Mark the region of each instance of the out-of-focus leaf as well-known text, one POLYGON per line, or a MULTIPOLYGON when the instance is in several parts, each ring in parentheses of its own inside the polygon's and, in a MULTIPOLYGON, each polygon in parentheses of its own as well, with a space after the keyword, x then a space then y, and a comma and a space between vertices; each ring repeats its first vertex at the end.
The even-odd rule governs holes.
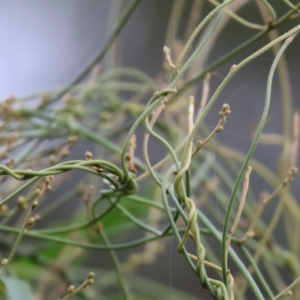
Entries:
POLYGON ((42 271, 43 273, 44 268, 29 258, 25 257, 21 257, 19 258, 14 260, 10 267, 17 276, 22 279, 29 280, 33 280, 39 277, 42 271))
MULTIPOLYGON (((63 248, 63 245, 54 243, 52 244, 47 244, 39 253, 40 256, 44 259, 48 261, 53 261, 57 259, 61 252, 63 248)), ((66 235, 62 237, 67 237, 66 235)))
POLYGON ((0 299, 7 300, 34 300, 34 297, 30 286, 27 282, 17 278, 13 277, 3 277, 0 282, 0 299))

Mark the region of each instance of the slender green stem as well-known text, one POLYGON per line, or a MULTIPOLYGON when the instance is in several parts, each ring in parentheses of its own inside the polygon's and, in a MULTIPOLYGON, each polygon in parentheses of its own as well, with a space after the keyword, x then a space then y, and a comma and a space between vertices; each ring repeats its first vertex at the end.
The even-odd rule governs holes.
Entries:
POLYGON ((270 15, 272 16, 272 18, 271 22, 273 23, 275 22, 277 18, 276 13, 274 9, 270 3, 266 0, 261 0, 261 2, 263 2, 269 11, 270 15))
POLYGON ((300 12, 298 8, 292 3, 288 0, 283 0, 284 4, 285 3, 293 10, 297 13, 300 14, 300 12))
MULTIPOLYGON (((263 30, 267 28, 267 25, 262 25, 253 23, 246 20, 236 14, 230 10, 226 8, 225 13, 229 16, 234 20, 244 26, 252 29, 259 30, 263 30)), ((215 5, 220 5, 220 3, 218 1, 214 0, 210 0, 208 1, 212 3, 215 5)))
POLYGON ((277 295, 273 298, 273 300, 277 300, 283 297, 284 297, 285 294, 297 285, 300 281, 300 276, 298 276, 292 283, 277 295))
MULTIPOLYGON (((116 273, 117 278, 123 297, 124 300, 130 300, 131 298, 129 294, 128 289, 123 276, 117 256, 114 250, 110 249, 111 250, 108 250, 112 260, 116 273)), ((110 245, 109 239, 108 238, 103 230, 101 232, 101 236, 105 244, 109 247, 110 245)))
POLYGON ((144 138, 143 147, 144 160, 145 160, 148 170, 155 182, 160 186, 161 186, 161 182, 160 181, 156 175, 151 165, 148 153, 148 145, 149 135, 153 136, 156 139, 169 151, 173 159, 174 163, 177 167, 179 170, 179 162, 176 153, 173 149, 168 142, 155 132, 154 131, 149 123, 149 120, 148 115, 145 119, 145 124, 147 131, 144 138))
POLYGON ((269 299, 274 299, 274 295, 268 284, 265 279, 263 274, 260 271, 255 261, 252 256, 246 248, 242 245, 239 247, 243 250, 242 251, 246 257, 253 269, 255 274, 257 277, 260 283, 264 289, 269 299))
MULTIPOLYGON (((232 211, 233 205, 236 195, 236 194, 248 165, 251 158, 257 145, 259 138, 264 126, 267 119, 270 103, 272 84, 274 74, 279 60, 290 42, 289 38, 282 46, 280 50, 276 56, 270 70, 268 78, 266 94, 264 110, 252 143, 249 150, 244 162, 238 175, 229 200, 228 207, 226 213, 223 231, 222 240, 222 265, 223 279, 227 287, 228 284, 227 279, 227 267, 226 244, 230 218, 232 211)), ((294 31, 292 36, 294 37, 296 33, 294 31)))
POLYGON ((202 50, 209 40, 211 36, 214 32, 216 30, 217 26, 219 23, 224 12, 224 6, 218 13, 210 25, 209 28, 199 44, 190 56, 174 78, 173 78, 169 88, 174 88, 179 80, 183 75, 190 67, 192 63, 199 54, 201 50, 202 50))
MULTIPOLYGON (((194 41, 200 32, 205 26, 214 16, 217 13, 223 8, 232 2, 233 2, 233 0, 229 0, 219 5, 205 17, 193 32, 182 51, 176 63, 176 64, 175 68, 173 72, 172 79, 175 77, 177 72, 191 47, 194 41)), ((204 47, 205 43, 203 43, 204 47)))
POLYGON ((32 185, 34 183, 40 179, 40 177, 35 177, 31 179, 26 183, 19 188, 17 189, 4 199, 0 202, 0 206, 5 205, 7 203, 17 195, 23 191, 28 187, 32 185))
MULTIPOLYGON (((39 230, 34 230, 30 231, 25 231, 22 235, 45 241, 53 242, 58 244, 67 245, 93 250, 106 251, 111 249, 114 250, 120 250, 133 248, 162 238, 163 236, 167 236, 174 235, 173 232, 167 231, 163 231, 160 236, 155 236, 138 239, 131 242, 115 244, 111 244, 110 246, 99 244, 93 244, 84 242, 80 242, 68 239, 66 239, 46 234, 40 233, 39 234, 39 230)), ((14 234, 19 234, 20 230, 13 227, 0 225, 0 231, 6 232, 14 234)), ((199 231, 203 234, 211 234, 205 228, 199 231)), ((177 230, 179 232, 184 232, 187 230, 185 229, 177 230)))
POLYGON ((14 256, 17 250, 22 238, 24 234, 25 229, 29 218, 33 209, 33 206, 31 206, 28 210, 28 211, 24 220, 22 226, 20 230, 13 246, 11 250, 7 261, 3 266, 0 271, 0 277, 1 277, 7 267, 10 262, 11 264, 12 259, 14 256))

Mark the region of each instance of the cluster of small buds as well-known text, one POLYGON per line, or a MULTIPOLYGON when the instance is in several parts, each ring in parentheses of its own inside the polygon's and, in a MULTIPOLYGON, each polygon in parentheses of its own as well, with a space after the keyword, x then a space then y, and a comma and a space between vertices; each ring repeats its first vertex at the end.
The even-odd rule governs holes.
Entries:
MULTIPOLYGON (((76 288, 74 285, 70 285, 67 290, 67 292, 68 294, 62 299, 66 299, 70 298, 68 297, 77 293, 81 290, 94 283, 94 273, 92 272, 90 272, 87 277, 84 281, 80 286, 76 288)), ((58 300, 60 300, 59 298, 58 300)))
POLYGON ((45 191, 48 192, 52 189, 52 185, 51 187, 50 182, 53 180, 54 176, 52 175, 48 176, 45 178, 45 185, 46 183, 45 191))
POLYGON ((223 130, 223 125, 225 124, 226 120, 226 118, 231 112, 229 105, 230 104, 223 104, 222 111, 219 112, 220 121, 217 127, 216 132, 219 132, 223 130))
POLYGON ((92 272, 90 272, 87 278, 87 285, 90 285, 94 283, 94 278, 95 274, 92 272))
MULTIPOLYGON (((37 207, 39 203, 39 199, 43 196, 45 192, 47 192, 51 190, 51 186, 50 183, 53 179, 54 178, 51 174, 50 176, 46 176, 45 181, 40 187, 35 190, 34 195, 36 198, 36 200, 32 203, 31 208, 33 210, 37 207)), ((28 199, 27 199, 23 196, 19 196, 17 200, 17 206, 19 211, 23 211, 27 209, 28 205, 28 201, 32 198, 28 199)), ((36 217, 35 218, 31 218, 32 220, 28 223, 32 223, 30 224, 26 224, 26 226, 28 226, 32 225, 36 221, 40 219, 41 218, 36 217)))
POLYGON ((54 176, 52 175, 48 176, 46 176, 45 181, 46 184, 48 184, 53 180, 54 176))
POLYGON ((284 180, 283 183, 284 186, 288 184, 293 183, 291 182, 295 179, 294 178, 297 174, 298 173, 298 169, 295 167, 291 167, 289 171, 288 171, 284 180))
POLYGON ((38 199, 42 197, 43 196, 45 192, 49 192, 52 188, 50 184, 51 181, 53 180, 54 176, 52 175, 45 177, 45 181, 40 187, 35 190, 35 194, 38 199))
POLYGON ((222 121, 223 119, 225 123, 226 119, 226 115, 227 117, 231 112, 229 104, 223 104, 222 109, 223 110, 219 112, 219 116, 222 121))

